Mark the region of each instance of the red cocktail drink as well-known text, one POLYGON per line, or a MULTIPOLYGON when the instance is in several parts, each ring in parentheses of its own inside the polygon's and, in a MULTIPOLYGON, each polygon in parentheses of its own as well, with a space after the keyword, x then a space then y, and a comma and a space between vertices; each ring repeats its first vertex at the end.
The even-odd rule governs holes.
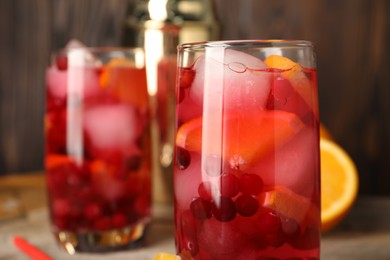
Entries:
POLYGON ((307 42, 285 41, 233 41, 183 45, 179 47, 179 65, 177 86, 176 145, 174 177, 175 195, 175 235, 177 252, 185 259, 318 259, 320 235, 320 177, 317 92, 317 77, 311 44, 307 42))
POLYGON ((149 112, 145 70, 142 49, 90 49, 74 48, 58 54, 48 68, 46 75, 46 104, 45 125, 46 147, 45 161, 51 221, 55 235, 60 244, 71 254, 78 251, 106 251, 129 247, 142 238, 144 229, 150 217, 151 205, 149 112))

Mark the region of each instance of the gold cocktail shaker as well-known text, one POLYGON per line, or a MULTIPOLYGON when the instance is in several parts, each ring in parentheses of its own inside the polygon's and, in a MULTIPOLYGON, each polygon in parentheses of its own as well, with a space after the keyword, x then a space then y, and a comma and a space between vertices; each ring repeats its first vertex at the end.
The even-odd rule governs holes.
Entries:
POLYGON ((215 40, 219 40, 219 26, 215 14, 212 0, 137 0, 134 5, 129 6, 123 29, 122 40, 122 45, 144 47, 146 55, 146 66, 152 116, 152 125, 153 195, 154 201, 168 203, 173 201, 173 169, 174 135, 175 87, 177 45, 182 43, 215 40))

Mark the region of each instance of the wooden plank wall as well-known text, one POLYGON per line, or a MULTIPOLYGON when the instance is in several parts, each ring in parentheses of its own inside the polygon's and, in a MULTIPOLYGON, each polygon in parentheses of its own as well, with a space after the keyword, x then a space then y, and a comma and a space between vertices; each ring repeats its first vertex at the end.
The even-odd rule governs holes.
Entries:
MULTIPOLYGON (((358 166, 361 182, 360 193, 390 195, 390 51, 390 2, 385 0, 343 0, 298 0, 294 1, 274 0, 215 0, 216 14, 222 27, 221 39, 289 38, 310 40, 315 43, 318 63, 321 120, 329 129, 337 142, 346 149, 358 166)), ((49 51, 64 46, 69 39, 77 38, 89 45, 120 45, 121 24, 128 8, 132 8, 135 0, 0 0, 0 175, 42 169, 43 153, 43 131, 42 122, 44 94, 44 73, 49 51)))

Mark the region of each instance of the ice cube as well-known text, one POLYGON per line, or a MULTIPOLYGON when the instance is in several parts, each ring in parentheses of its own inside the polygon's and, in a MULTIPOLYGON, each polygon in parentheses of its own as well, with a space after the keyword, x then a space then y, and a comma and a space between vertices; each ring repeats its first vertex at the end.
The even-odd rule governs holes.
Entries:
POLYGON ((57 98, 62 99, 66 98, 67 92, 67 72, 65 71, 58 70, 56 66, 51 66, 47 68, 46 73, 46 84, 50 94, 57 98))
POLYGON ((136 129, 140 127, 137 121, 137 115, 134 107, 126 104, 117 104, 113 105, 103 105, 94 107, 85 111, 84 120, 84 128, 93 146, 98 149, 124 149, 132 145, 132 144, 138 136, 139 131, 136 129))
POLYGON ((175 184, 174 188, 175 196, 178 208, 183 210, 189 208, 191 202, 194 198, 199 197, 198 192, 198 187, 202 181, 201 172, 201 167, 200 156, 195 154, 196 153, 191 153, 192 158, 191 159, 191 163, 187 169, 183 170, 175 170, 175 184))
POLYGON ((210 111, 222 106, 226 110, 238 110, 263 109, 266 105, 267 100, 271 87, 271 78, 269 74, 264 71, 267 67, 260 59, 246 53, 229 49, 221 51, 206 52, 206 56, 201 56, 196 62, 194 66, 196 73, 190 92, 190 97, 199 104, 203 103, 204 97, 211 101, 210 111))
POLYGON ((78 48, 83 48, 87 47, 86 45, 77 39, 72 39, 66 44, 65 49, 78 48))
POLYGON ((248 169, 248 171, 260 174, 264 182, 264 185, 281 185, 286 187, 301 195, 308 196, 313 194, 317 176, 315 174, 318 170, 319 160, 318 162, 319 156, 316 150, 318 143, 317 137, 310 128, 305 128, 287 143, 279 149, 270 154, 265 157, 251 169, 248 169))
POLYGON ((87 98, 97 95, 99 91, 99 79, 97 70, 89 68, 70 68, 66 71, 62 70, 58 70, 55 66, 52 66, 47 69, 46 74, 46 83, 49 91, 53 96, 57 98, 64 99, 68 94, 72 94, 78 96, 78 99, 82 97, 87 98))
POLYGON ((88 67, 75 67, 69 67, 68 71, 67 80, 67 90, 71 96, 76 96, 80 99, 83 98, 89 98, 95 96, 100 92, 99 83, 99 75, 97 69, 88 67))
POLYGON ((198 235, 199 246, 205 250, 215 258, 212 259, 237 259, 237 255, 241 252, 244 247, 249 243, 233 221, 227 222, 220 222, 213 217, 204 221, 201 229, 198 235), (229 255, 232 258, 228 258, 229 255))

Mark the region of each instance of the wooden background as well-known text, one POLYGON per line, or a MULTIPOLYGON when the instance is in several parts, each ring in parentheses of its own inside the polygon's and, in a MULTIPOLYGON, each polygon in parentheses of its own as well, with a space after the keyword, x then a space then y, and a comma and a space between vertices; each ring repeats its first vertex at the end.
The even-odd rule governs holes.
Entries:
MULTIPOLYGON (((274 0, 215 0, 216 14, 222 27, 221 39, 289 38, 310 40, 315 43, 318 62, 321 121, 351 156, 358 168, 361 182, 360 194, 390 195, 390 11, 390 1, 382 0, 298 0, 294 1, 274 0)), ((64 46, 70 38, 76 38, 88 45, 120 45, 122 23, 128 9, 132 8, 134 0, 0 0, 0 175, 43 169, 43 120, 44 98, 44 72, 49 52, 64 46)))

